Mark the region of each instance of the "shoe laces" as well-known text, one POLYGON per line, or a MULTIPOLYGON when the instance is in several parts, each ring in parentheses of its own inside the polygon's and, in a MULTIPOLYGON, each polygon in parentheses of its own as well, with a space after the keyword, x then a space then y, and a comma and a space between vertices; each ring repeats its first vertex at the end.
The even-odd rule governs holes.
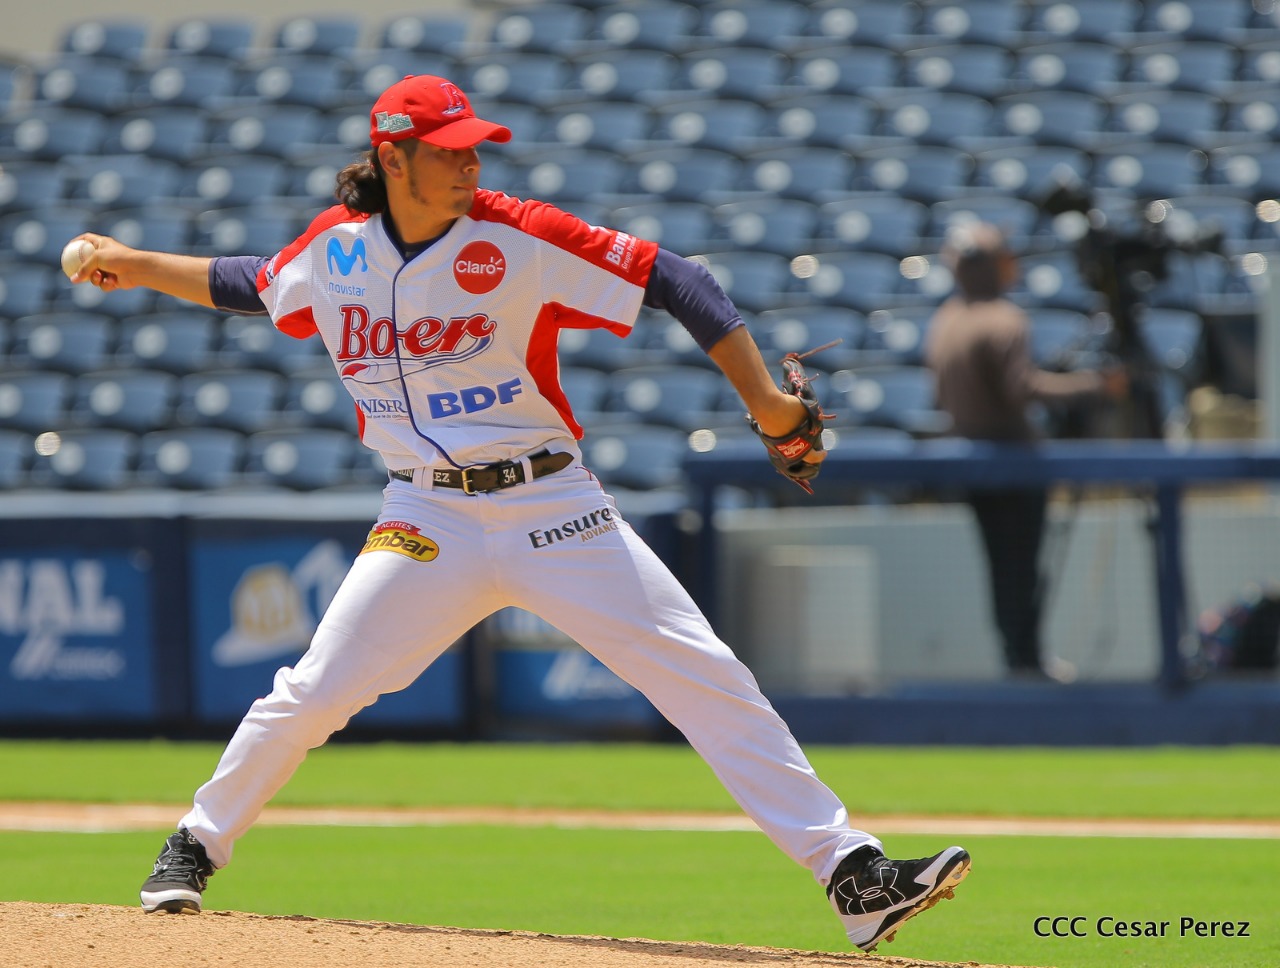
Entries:
POLYGON ((203 893, 208 879, 214 872, 204 847, 186 830, 178 830, 166 840, 164 848, 156 861, 152 877, 163 876, 186 881, 203 893))

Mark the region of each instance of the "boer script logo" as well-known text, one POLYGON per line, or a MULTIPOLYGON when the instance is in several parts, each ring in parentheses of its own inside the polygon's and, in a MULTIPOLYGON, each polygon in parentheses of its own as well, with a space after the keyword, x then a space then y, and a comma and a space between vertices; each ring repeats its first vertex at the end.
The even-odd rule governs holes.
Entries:
POLYGON ((64 640, 69 636, 119 636, 125 628, 125 610, 121 599, 105 594, 106 568, 100 560, 79 560, 68 564, 61 561, 36 559, 31 561, 7 560, 0 562, 0 635, 24 636, 8 668, 14 680, 113 680, 123 676, 127 661, 120 650, 101 647, 69 647, 64 640))
POLYGON ((396 133, 413 130, 413 121, 407 114, 399 113, 377 112, 375 116, 375 125, 377 131, 385 133, 396 133))
POLYGON ((363 239, 354 239, 349 254, 345 249, 339 239, 331 236, 326 246, 326 261, 328 270, 331 275, 336 271, 344 277, 350 275, 358 262, 360 272, 367 272, 368 268, 366 246, 363 239))
POLYGON ((467 359, 481 353, 492 344, 497 323, 485 314, 449 318, 427 317, 416 320, 400 332, 389 317, 372 318, 367 307, 355 304, 341 306, 342 328, 337 358, 341 379, 363 384, 377 384, 397 380, 430 367, 467 359))
POLYGON ((483 294, 493 291, 503 280, 506 270, 505 257, 499 248, 491 242, 479 240, 468 244, 460 250, 454 262, 453 269, 455 280, 462 289, 472 294, 483 294))
POLYGON ((548 547, 558 542, 567 541, 576 536, 581 544, 607 533, 619 530, 619 517, 613 509, 607 506, 593 511, 580 517, 543 530, 530 531, 527 535, 533 548, 538 549, 548 547))

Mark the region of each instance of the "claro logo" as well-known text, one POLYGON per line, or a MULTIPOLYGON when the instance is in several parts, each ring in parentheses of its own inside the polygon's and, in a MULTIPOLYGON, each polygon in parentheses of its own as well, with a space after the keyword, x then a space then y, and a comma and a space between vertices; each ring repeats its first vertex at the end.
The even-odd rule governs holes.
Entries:
POLYGON ((459 286, 467 292, 478 295, 493 291, 503 280, 506 270, 506 260, 500 249, 495 245, 487 241, 474 241, 463 247, 456 256, 453 266, 454 276, 459 286))

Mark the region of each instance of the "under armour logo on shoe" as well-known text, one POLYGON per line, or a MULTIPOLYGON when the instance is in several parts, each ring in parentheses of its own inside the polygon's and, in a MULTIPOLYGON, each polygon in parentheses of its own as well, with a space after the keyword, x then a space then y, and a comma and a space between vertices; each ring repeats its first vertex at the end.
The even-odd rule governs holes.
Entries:
POLYGON ((899 872, 892 864, 883 864, 863 876, 862 884, 856 875, 852 875, 836 885, 835 892, 839 897, 843 911, 848 914, 882 911, 895 906, 905 900, 905 894, 894 886, 899 872))

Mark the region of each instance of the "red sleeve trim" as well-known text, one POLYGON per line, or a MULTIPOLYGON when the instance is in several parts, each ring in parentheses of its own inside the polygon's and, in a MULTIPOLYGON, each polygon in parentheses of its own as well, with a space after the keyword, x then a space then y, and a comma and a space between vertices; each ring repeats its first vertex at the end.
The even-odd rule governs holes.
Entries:
POLYGON ((286 335, 298 339, 305 339, 318 334, 318 328, 314 318, 312 308, 308 306, 288 314, 274 321, 276 328, 286 335))
POLYGON ((658 250, 657 243, 635 237, 608 227, 594 226, 545 202, 519 199, 483 189, 478 191, 470 215, 472 219, 509 225, 576 255, 642 288, 646 285, 658 250))
POLYGON ((260 269, 257 278, 257 291, 262 292, 282 269, 307 247, 318 234, 343 222, 363 222, 368 220, 368 214, 354 212, 341 205, 337 205, 325 210, 316 216, 305 231, 291 243, 281 250, 260 269))

